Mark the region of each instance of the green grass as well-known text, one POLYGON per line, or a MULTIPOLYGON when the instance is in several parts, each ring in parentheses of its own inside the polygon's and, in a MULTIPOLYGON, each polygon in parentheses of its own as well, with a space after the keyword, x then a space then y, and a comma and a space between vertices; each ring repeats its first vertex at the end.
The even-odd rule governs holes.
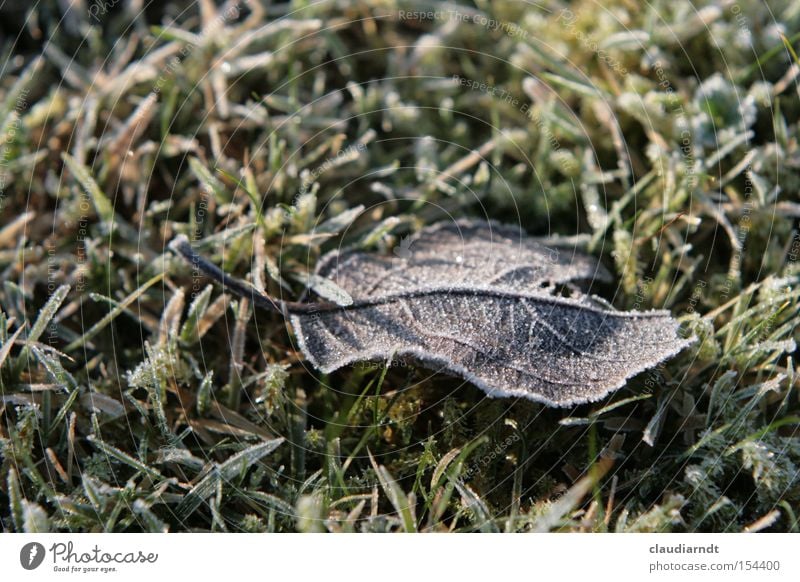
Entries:
POLYGON ((4 531, 721 531, 800 529, 800 407, 796 358, 800 287, 798 87, 792 72, 800 11, 792 1, 697 2, 657 0, 641 10, 636 2, 477 2, 467 5, 386 1, 276 4, 263 10, 215 11, 211 2, 174 2, 131 14, 123 1, 97 22, 88 11, 62 16, 58 1, 41 2, 32 19, 4 8, 0 52, 0 273, 0 520, 4 531), (491 400, 471 385, 404 363, 357 365, 323 377, 303 362, 285 321, 222 292, 165 249, 171 239, 184 233, 216 264, 292 301, 307 296, 308 275, 321 254, 342 244, 390 253, 410 232, 447 217, 475 216, 520 223, 533 235, 568 234, 615 272, 616 283, 597 291, 620 309, 668 308, 699 341, 679 356, 637 377, 605 401, 564 411, 513 399, 491 400), (440 10, 438 19, 405 18, 399 11, 440 10))

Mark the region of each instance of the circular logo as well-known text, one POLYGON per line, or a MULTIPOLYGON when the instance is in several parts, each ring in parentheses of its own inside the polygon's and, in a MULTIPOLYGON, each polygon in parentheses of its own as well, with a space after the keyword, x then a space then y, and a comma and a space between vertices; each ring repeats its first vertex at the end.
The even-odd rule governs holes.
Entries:
POLYGON ((45 557, 45 549, 43 545, 37 542, 30 542, 23 546, 20 552, 20 562, 23 568, 27 570, 33 570, 41 565, 45 557))

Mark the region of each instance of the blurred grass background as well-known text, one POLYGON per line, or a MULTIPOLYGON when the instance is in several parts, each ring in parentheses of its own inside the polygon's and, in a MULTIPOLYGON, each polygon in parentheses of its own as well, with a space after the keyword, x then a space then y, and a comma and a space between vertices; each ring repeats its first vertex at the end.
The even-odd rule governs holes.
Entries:
POLYGON ((797 370, 800 151, 798 147, 800 4, 789 0, 542 2, 245 2, 112 0, 60 2, 48 0, 0 6, 0 456, 0 523, 11 531, 797 531, 800 495, 797 370), (668 308, 699 341, 672 361, 638 377, 603 402, 563 411, 512 399, 491 400, 473 386, 402 362, 363 364, 323 377, 303 363, 284 320, 225 294, 166 251, 166 243, 182 232, 216 263, 276 295, 294 299, 307 296, 308 275, 321 253, 343 244, 391 254, 407 235, 432 222, 470 216, 521 224, 532 235, 568 235, 614 271, 617 283, 602 292, 618 309, 668 308))

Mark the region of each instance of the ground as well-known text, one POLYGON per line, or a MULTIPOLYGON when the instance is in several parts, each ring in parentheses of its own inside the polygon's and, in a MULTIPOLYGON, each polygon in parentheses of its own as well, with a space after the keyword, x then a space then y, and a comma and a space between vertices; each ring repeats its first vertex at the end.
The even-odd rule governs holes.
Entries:
POLYGON ((212 4, 211 0, 153 3, 118 1, 48 2, 0 7, 0 390, 0 521, 5 531, 797 531, 800 494, 800 407, 797 368, 800 184, 798 64, 800 5, 789 0, 544 2, 313 2, 212 4), (522 225, 533 236, 567 236, 611 271, 614 280, 595 291, 618 309, 669 309, 695 344, 601 401, 561 410, 518 399, 492 399, 470 384, 404 361, 363 363, 323 376, 304 361, 285 319, 225 293, 167 250, 179 233, 222 268, 289 300, 305 300, 321 287, 308 277, 322 253, 342 245, 403 257, 405 238, 430 223, 468 216, 522 225))

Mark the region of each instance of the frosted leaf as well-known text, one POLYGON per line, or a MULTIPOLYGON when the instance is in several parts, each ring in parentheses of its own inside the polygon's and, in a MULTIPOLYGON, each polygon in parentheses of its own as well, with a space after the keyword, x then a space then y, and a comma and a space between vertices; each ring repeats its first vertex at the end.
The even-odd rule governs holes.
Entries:
POLYGON ((350 295, 354 301, 345 307, 328 303, 289 303, 265 296, 240 281, 234 280, 193 253, 186 240, 174 242, 173 248, 236 293, 247 293, 258 304, 289 316, 302 352, 314 367, 327 373, 357 361, 407 357, 435 370, 462 377, 492 396, 523 397, 552 406, 568 406, 596 400, 623 386, 628 378, 672 356, 692 342, 679 337, 678 324, 667 311, 619 312, 590 296, 566 298, 553 295, 553 286, 609 276, 593 259, 573 251, 549 248, 511 227, 478 221, 431 226, 401 245, 401 252, 386 256, 356 251, 332 252, 321 259, 316 274, 330 280, 350 295))

